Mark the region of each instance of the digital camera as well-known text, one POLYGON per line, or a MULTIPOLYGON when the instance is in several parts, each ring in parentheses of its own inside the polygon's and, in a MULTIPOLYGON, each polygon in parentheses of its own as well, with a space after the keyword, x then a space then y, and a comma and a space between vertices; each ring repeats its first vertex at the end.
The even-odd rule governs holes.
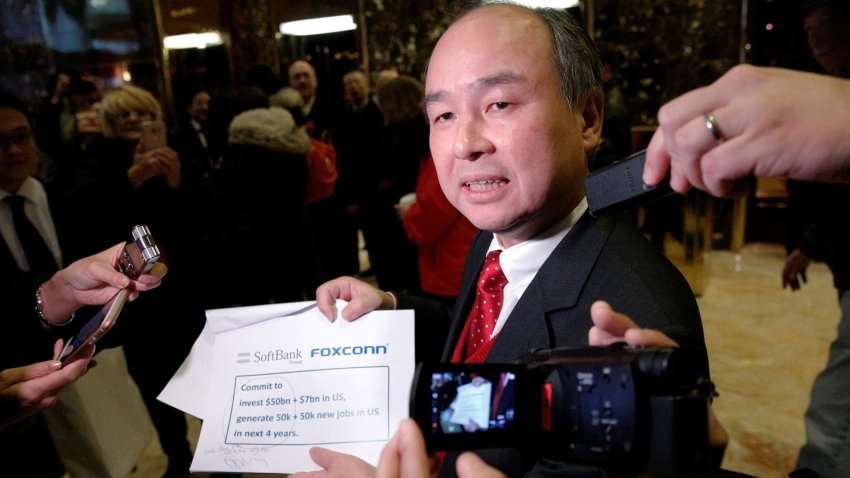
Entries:
POLYGON ((687 476, 705 471, 709 465, 708 432, 708 408, 715 391, 712 384, 701 372, 701 352, 680 348, 632 348, 619 346, 540 350, 513 364, 449 364, 423 363, 418 365, 411 392, 410 413, 423 431, 428 451, 508 447, 537 451, 547 458, 633 472, 646 472, 670 476, 687 476))
POLYGON ((119 266, 122 272, 130 278, 135 280, 141 275, 149 271, 160 258, 160 250, 153 238, 149 229, 146 225, 135 225, 131 231, 131 241, 127 242, 119 259, 119 266))

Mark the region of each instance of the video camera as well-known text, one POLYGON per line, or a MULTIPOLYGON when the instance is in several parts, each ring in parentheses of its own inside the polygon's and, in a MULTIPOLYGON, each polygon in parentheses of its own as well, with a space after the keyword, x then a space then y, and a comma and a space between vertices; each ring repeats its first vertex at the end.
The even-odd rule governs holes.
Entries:
POLYGON ((567 348, 540 350, 513 364, 449 364, 423 363, 418 365, 411 390, 410 413, 422 430, 428 451, 508 447, 536 451, 551 459, 599 466, 608 469, 673 476, 699 475, 709 467, 708 431, 708 408, 715 391, 712 383, 700 373, 700 353, 682 347, 634 348, 616 345, 608 347, 567 348))

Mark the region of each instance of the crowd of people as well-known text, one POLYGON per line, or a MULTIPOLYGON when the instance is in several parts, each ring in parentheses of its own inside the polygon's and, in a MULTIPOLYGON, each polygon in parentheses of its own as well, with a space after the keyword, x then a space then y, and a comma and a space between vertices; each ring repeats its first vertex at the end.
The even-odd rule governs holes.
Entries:
MULTIPOLYGON (((356 69, 343 76, 344 100, 323 95, 312 64, 300 59, 287 67, 287 83, 263 66, 245 73, 245 85, 224 90, 199 88, 187 94, 164 143, 149 128, 164 121, 163 107, 152 93, 130 83, 104 92, 93 77, 65 70, 57 75, 43 104, 27 106, 8 93, 0 93, 0 231, 3 237, 2 292, 18 346, 5 349, 0 362, 0 454, 10 457, 41 449, 46 459, 25 463, 20 476, 61 476, 63 470, 39 412, 87 369, 94 350, 63 366, 45 359, 56 353, 78 307, 105 303, 117 287, 146 292, 102 346, 123 344, 130 374, 137 383, 170 463, 165 476, 186 476, 190 459, 184 414, 155 400, 199 334, 207 308, 317 299, 321 311, 333 321, 336 298, 348 301, 340 316, 351 321, 375 309, 410 308, 416 311, 416 358, 468 363, 513 361, 529 349, 608 344, 683 346, 699 352, 698 374, 710 376, 698 306, 684 278, 625 216, 591 217, 581 186, 601 142, 604 117, 603 64, 590 38, 568 12, 497 4, 472 7, 460 14, 434 47, 424 85, 409 75, 382 71, 374 91, 366 74, 356 69), (114 270, 120 246, 109 247, 141 222, 148 225, 163 249, 162 266, 133 282, 114 270), (335 190, 311 198, 311 154, 329 141, 333 144, 335 190), (360 268, 358 232, 362 232, 375 277, 360 268), (498 303, 488 314, 481 305, 490 298, 498 303), (486 276, 500 285, 478 284, 486 276)), ((719 196, 743 193, 752 175, 835 182, 850 182, 850 146, 845 129, 850 86, 839 68, 829 66, 835 77, 751 66, 736 67, 714 83, 677 98, 659 110, 659 127, 648 148, 644 181, 656 185, 669 173, 672 189, 683 193, 693 186, 719 196), (804 101, 786 92, 809 91, 804 101)), ((827 371, 817 381, 807 419, 808 442, 798 465, 817 476, 838 476, 848 468, 846 381, 846 286, 833 266, 844 315, 827 371)), ((317 447, 310 452, 325 476, 429 476, 434 464, 414 423, 405 421, 388 444, 376 469, 354 457, 317 447)), ((439 459, 443 474, 465 476, 537 475, 600 476, 600 470, 544 459, 535 450, 481 449, 477 455, 449 453, 439 459)), ((792 253, 782 281, 796 289, 804 279, 809 249, 802 243, 792 253)), ((817 38, 818 8, 837 8, 832 1, 805 2, 810 39, 817 38)), ((709 442, 721 451, 728 437, 710 413, 709 442)), ((836 48, 813 51, 850 52, 846 39, 836 48)))
MULTIPOLYGON (((374 91, 366 74, 356 69, 344 75, 345 98, 336 101, 320 93, 314 67, 301 59, 288 66, 288 85, 263 66, 246 73, 244 86, 224 89, 199 87, 180 98, 177 119, 167 119, 161 101, 145 89, 129 83, 104 91, 96 77, 71 70, 58 72, 42 105, 24 105, 12 94, 2 92, 3 165, 0 180, 4 200, 0 225, 8 252, 3 267, 3 289, 21 305, 12 315, 30 317, 25 308, 35 289, 63 265, 106 248, 113 240, 125 238, 134 224, 147 224, 162 249, 161 263, 169 265, 169 278, 159 289, 124 311, 125 317, 104 346, 123 345, 129 373, 138 386, 169 463, 165 476, 185 476, 191 459, 184 414, 155 398, 180 365, 203 326, 205 309, 313 299, 320 282, 342 275, 365 275, 383 287, 401 291, 429 290, 449 303, 457 293, 462 259, 472 239, 472 232, 431 247, 443 237, 439 230, 408 237, 403 218, 395 209, 402 196, 416 192, 418 170, 429 161, 427 124, 421 107, 424 88, 415 78, 389 70, 378 75, 383 88, 374 91), (333 154, 334 178, 329 188, 311 189, 314 147, 333 154), (423 290, 420 283, 418 246, 429 251, 430 267, 446 271, 446 286, 433 271, 423 290), (370 254, 371 270, 362 271, 358 234, 361 230, 370 254), (456 259, 446 265, 436 256, 444 246, 453 249, 456 259), (157 343, 157 354, 150 354, 151 343, 157 343)), ((31 446, 54 450, 42 420, 25 420, 2 432, 5 454, 31 446)), ((431 174, 431 190, 416 208, 428 214, 419 231, 445 216, 447 226, 463 218, 444 200, 431 174)), ((6 355, 0 366, 17 371, 50 357, 53 344, 6 355)), ((62 466, 54 451, 35 473, 45 476, 61 476, 62 466)), ((85 365, 63 368, 62 374, 77 377, 85 365)))

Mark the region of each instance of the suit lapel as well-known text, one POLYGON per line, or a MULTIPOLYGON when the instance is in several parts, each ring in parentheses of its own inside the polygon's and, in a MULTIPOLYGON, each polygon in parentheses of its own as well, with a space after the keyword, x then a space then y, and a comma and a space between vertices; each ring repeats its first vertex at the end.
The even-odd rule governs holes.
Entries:
POLYGON ((509 317, 492 348, 488 357, 487 362, 511 362, 530 350, 555 347, 552 329, 569 326, 553 323, 552 311, 574 308, 578 302, 585 284, 612 231, 612 220, 608 218, 595 219, 586 213, 558 245, 531 282, 509 317))

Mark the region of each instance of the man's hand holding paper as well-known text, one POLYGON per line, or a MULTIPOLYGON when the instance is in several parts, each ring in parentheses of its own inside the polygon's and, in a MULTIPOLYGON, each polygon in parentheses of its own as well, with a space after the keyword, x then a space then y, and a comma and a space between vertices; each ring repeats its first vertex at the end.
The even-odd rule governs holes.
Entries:
MULTIPOLYGON (((310 458, 310 449, 317 446, 362 458, 367 463, 376 464, 383 446, 406 415, 414 364, 413 311, 388 311, 369 314, 352 323, 345 320, 328 321, 316 307, 302 312, 252 323, 215 334, 209 388, 205 395, 204 422, 191 471, 288 473, 319 468, 310 458)), ((259 309, 276 306, 261 306, 212 311, 207 315, 231 322, 239 322, 239 316, 250 317, 245 323, 256 321, 259 309)))

